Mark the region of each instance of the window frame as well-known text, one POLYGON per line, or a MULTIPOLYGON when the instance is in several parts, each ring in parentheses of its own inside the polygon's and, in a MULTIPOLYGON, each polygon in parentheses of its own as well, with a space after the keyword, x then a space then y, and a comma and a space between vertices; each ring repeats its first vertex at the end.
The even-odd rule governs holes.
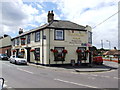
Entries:
POLYGON ((24 36, 23 36, 19 38, 22 40, 21 41, 21 45, 25 45, 26 44, 26 37, 24 36), (23 41, 21 38, 25 38, 23 41))
POLYGON ((15 38, 13 41, 13 46, 15 46, 15 38))
POLYGON ((35 48, 35 53, 34 51, 35 59, 36 61, 40 61, 40 48, 35 48), (38 57, 38 55, 39 55, 39 56, 38 57))
POLYGON ((28 34, 27 37, 27 44, 30 44, 31 40, 31 34, 28 34))
POLYGON ((92 32, 88 31, 88 43, 92 44, 92 32))
MULTIPOLYGON (((64 59, 59 59, 59 58, 54 56, 54 61, 62 61, 62 62, 66 60, 64 59)), ((64 50, 66 48, 64 47, 55 47, 53 48, 57 50, 59 49, 64 50)), ((62 50, 61 53, 59 55, 63 56, 62 50)), ((58 52, 59 52, 60 51, 58 51, 58 52)))
POLYGON ((35 42, 40 42, 40 31, 36 31, 38 32, 35 32, 35 42), (37 35, 38 35, 38 36, 37 37, 37 35), (38 39, 38 37, 39 37, 39 38, 38 39))
POLYGON ((65 40, 64 36, 65 38, 64 30, 59 29, 55 29, 54 32, 54 40, 58 40, 61 41, 65 40), (57 33, 56 35, 57 31, 62 31, 62 39, 57 38, 57 33))
POLYGON ((19 45, 19 38, 17 38, 17 45, 19 45))

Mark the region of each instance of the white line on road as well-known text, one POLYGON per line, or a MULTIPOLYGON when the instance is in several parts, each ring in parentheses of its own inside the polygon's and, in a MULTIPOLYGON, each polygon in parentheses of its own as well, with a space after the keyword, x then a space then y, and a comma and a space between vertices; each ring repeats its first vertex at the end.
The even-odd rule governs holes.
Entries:
POLYGON ((110 76, 102 76, 100 77, 110 78, 110 76))
POLYGON ((93 76, 97 76, 99 75, 91 74, 93 76))
POLYGON ((88 79, 96 79, 93 77, 88 77, 88 79))
POLYGON ((115 79, 120 79, 120 78, 116 77, 112 77, 115 79))
POLYGON ((35 74, 34 73, 26 70, 20 69, 22 68, 17 68, 18 70, 26 72, 31 74, 35 74))
POLYGON ((6 65, 8 65, 6 66, 12 67, 12 65, 9 65, 5 63, 1 63, 6 65))
POLYGON ((111 78, 116 79, 120 79, 120 78, 116 77, 105 76, 101 75, 92 74, 88 74, 84 73, 86 74, 82 73, 77 73, 73 72, 75 73, 71 72, 74 74, 79 74, 83 75, 81 74, 86 75, 88 75, 95 76, 93 77, 88 77, 89 79, 92 78, 90 79, 95 79, 94 77, 99 77, 106 78, 111 78))
POLYGON ((86 85, 78 83, 67 81, 59 79, 55 79, 53 80, 60 81, 66 83, 74 84, 75 85, 87 87, 92 88, 98 88, 98 87, 86 85))

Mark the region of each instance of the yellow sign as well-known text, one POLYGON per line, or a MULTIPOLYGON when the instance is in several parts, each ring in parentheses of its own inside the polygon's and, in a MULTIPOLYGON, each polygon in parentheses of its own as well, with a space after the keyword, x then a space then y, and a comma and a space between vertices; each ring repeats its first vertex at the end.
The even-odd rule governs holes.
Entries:
POLYGON ((73 37, 73 39, 80 39, 80 37, 73 37))

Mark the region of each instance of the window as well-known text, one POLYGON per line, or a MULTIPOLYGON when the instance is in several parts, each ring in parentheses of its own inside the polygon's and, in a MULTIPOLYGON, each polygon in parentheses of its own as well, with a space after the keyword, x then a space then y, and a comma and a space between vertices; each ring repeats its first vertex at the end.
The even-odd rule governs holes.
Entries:
POLYGON ((64 30, 55 30, 55 40, 64 40, 64 30))
POLYGON ((54 61, 65 61, 65 59, 61 57, 65 56, 63 55, 62 50, 65 48, 63 47, 55 47, 56 50, 58 50, 58 52, 56 56, 54 57, 54 61))
POLYGON ((88 32, 88 43, 92 44, 92 32, 88 32))
POLYGON ((35 33, 35 42, 41 41, 40 40, 40 31, 36 32, 35 33))
POLYGON ((24 35, 22 38, 21 36, 21 45, 25 45, 25 39, 26 39, 24 35))
POLYGON ((13 46, 15 46, 15 38, 13 41, 13 46))
POLYGON ((25 45, 25 40, 21 39, 21 45, 25 45))
POLYGON ((30 44, 30 34, 28 34, 27 37, 27 44, 30 44))
POLYGON ((35 52, 34 53, 36 62, 37 61, 41 60, 40 59, 40 48, 35 48, 35 52))
POLYGON ((17 38, 17 45, 19 45, 19 38, 17 38))
POLYGON ((78 60, 87 60, 86 53, 84 52, 86 49, 86 47, 78 47, 78 49, 82 51, 81 54, 81 56, 78 56, 78 60))

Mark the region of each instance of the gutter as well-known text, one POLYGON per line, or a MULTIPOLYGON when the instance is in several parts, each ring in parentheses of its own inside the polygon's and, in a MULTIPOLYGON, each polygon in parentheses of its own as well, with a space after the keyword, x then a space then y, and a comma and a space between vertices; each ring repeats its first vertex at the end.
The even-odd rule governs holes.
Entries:
POLYGON ((50 65, 50 28, 49 30, 49 67, 50 65))
POLYGON ((44 34, 44 30, 42 30, 42 64, 44 64, 44 47, 43 49, 44 45, 44 41, 43 38, 44 34))

